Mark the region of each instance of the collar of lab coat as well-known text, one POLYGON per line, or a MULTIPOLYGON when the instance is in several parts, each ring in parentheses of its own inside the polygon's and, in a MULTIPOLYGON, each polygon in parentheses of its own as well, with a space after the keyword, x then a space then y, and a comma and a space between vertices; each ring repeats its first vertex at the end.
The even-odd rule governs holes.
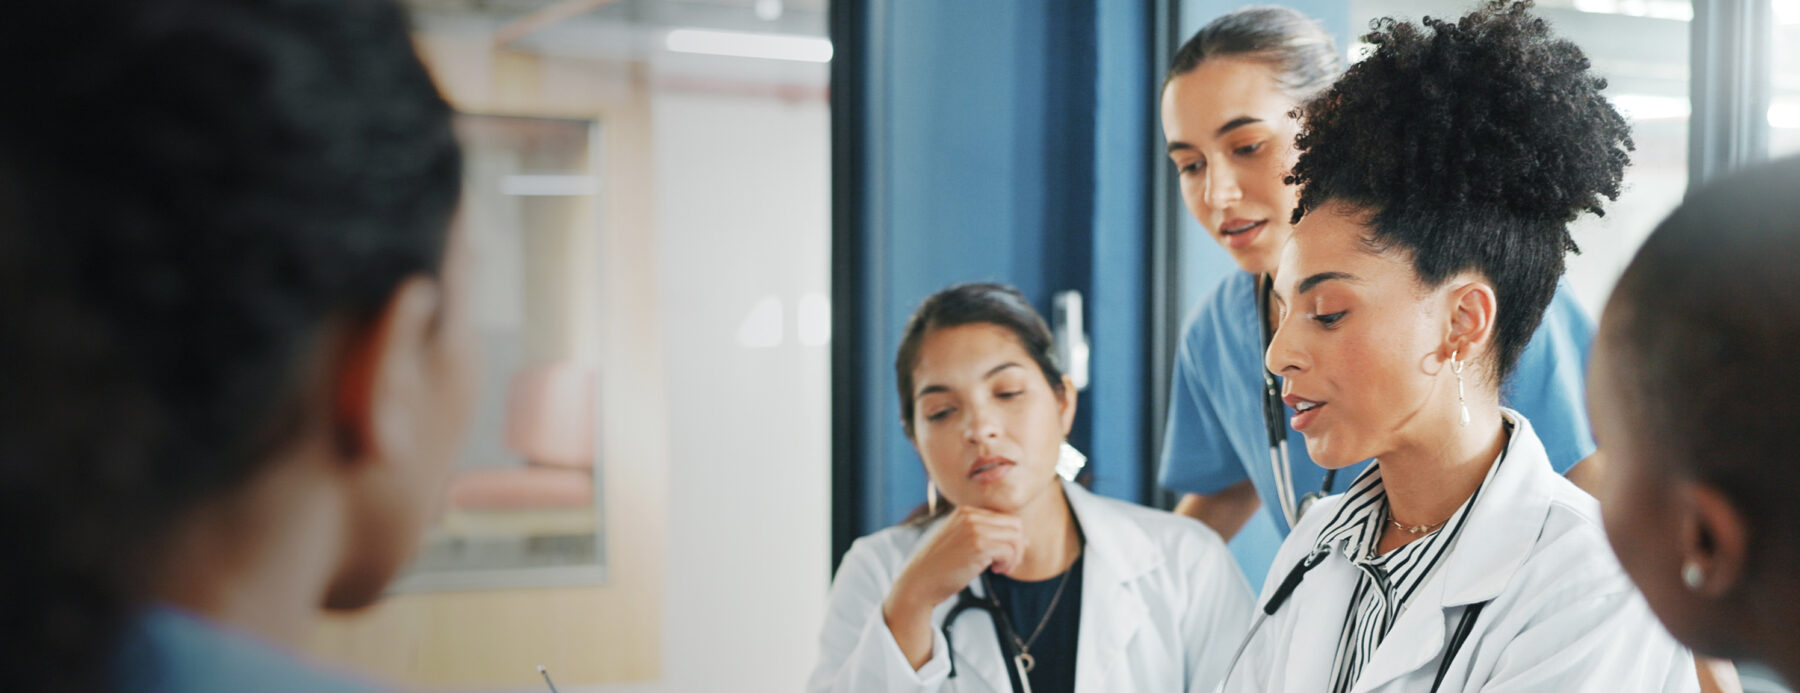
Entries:
MULTIPOLYGON (((1130 521, 1086 489, 1065 481, 1063 487, 1072 511, 1085 538, 1075 691, 1104 691, 1109 669, 1127 658, 1121 655, 1138 630, 1144 626, 1150 613, 1135 581, 1160 567, 1166 558, 1140 525, 1130 521)), ((999 657, 996 631, 989 618, 964 617, 952 626, 957 657, 969 662, 993 691, 1011 691, 1005 668, 1010 662, 995 662, 999 657)), ((969 585, 977 595, 987 596, 979 577, 969 585)))
POLYGON ((1526 419, 1513 410, 1502 408, 1502 413, 1514 426, 1501 466, 1471 510, 1469 521, 1458 541, 1477 550, 1454 551, 1445 565, 1441 605, 1447 608, 1487 601, 1496 597, 1528 558, 1547 518, 1554 493, 1552 487, 1560 481, 1549 461, 1543 445, 1526 419))
POLYGON ((1438 659, 1447 641, 1447 629, 1455 625, 1446 619, 1444 610, 1490 600, 1498 596, 1529 556, 1547 518, 1557 476, 1529 422, 1514 411, 1503 408, 1502 413, 1515 426, 1500 467, 1482 491, 1440 574, 1426 583, 1413 601, 1414 607, 1403 612, 1358 679, 1354 691, 1369 691, 1438 659), (1442 609, 1428 608, 1435 603, 1442 609))
POLYGON ((1096 691, 1105 689, 1110 668, 1127 659, 1122 653, 1139 628, 1147 622, 1148 608, 1139 590, 1137 579, 1161 567, 1164 560, 1162 552, 1139 525, 1121 516, 1079 485, 1063 482, 1074 513, 1086 537, 1082 609, 1077 649, 1076 690, 1096 691))

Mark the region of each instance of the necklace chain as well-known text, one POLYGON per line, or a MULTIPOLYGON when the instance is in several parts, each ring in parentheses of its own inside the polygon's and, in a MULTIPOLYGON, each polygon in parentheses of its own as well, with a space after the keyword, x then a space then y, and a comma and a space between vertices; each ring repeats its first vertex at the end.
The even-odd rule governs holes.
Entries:
POLYGON ((1415 536, 1422 536, 1429 533, 1448 522, 1449 518, 1427 525, 1408 525, 1401 523, 1393 518, 1390 513, 1389 521, 1392 526, 1402 531, 1415 536))
MULTIPOLYGON (((1054 613, 1070 576, 1075 571, 1072 563, 1070 568, 1064 572, 1050 602, 1029 638, 1021 639, 1002 610, 998 611, 1006 627, 1007 634, 1018 648, 1025 670, 1030 671, 1036 663, 1029 653, 1029 648, 1043 631, 1054 613)), ((983 580, 989 594, 993 596, 996 606, 1000 605, 998 594, 994 590, 992 584, 988 583, 984 574, 983 580)))

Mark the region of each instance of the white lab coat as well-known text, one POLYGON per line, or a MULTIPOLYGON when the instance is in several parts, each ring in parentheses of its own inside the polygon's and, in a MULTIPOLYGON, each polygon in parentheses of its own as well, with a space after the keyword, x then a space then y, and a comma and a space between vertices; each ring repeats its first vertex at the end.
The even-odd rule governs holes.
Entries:
MULTIPOLYGON (((1148 691, 1209 691, 1215 687, 1249 623, 1252 599, 1243 576, 1218 536, 1195 520, 1095 495, 1076 485, 1063 484, 1086 539, 1076 659, 1076 692, 1085 693, 1148 691)), ((820 640, 820 656, 806 690, 817 693, 1012 692, 991 618, 981 609, 965 610, 950 627, 955 651, 949 653, 940 626, 957 600, 954 596, 934 608, 932 656, 917 672, 910 666, 885 623, 880 607, 893 583, 932 527, 896 526, 857 540, 847 553, 835 579, 820 640), (954 657, 957 677, 947 678, 954 657)), ((971 586, 978 595, 985 594, 978 579, 971 586)))
MULTIPOLYGON (((1490 600, 1449 667, 1440 691, 1602 692, 1699 690, 1692 656, 1663 629, 1616 561, 1602 531, 1597 501, 1554 472, 1529 422, 1512 410, 1503 412, 1516 425, 1503 462, 1484 488, 1445 561, 1412 598, 1363 670, 1353 692, 1425 692, 1431 688, 1450 637, 1468 605, 1490 600)), ((1286 603, 1261 626, 1222 691, 1326 692, 1335 653, 1358 570, 1336 550, 1306 576, 1286 603)), ((1259 600, 1259 608, 1298 562, 1312 552, 1320 532, 1343 497, 1325 498, 1307 513, 1276 555, 1259 600)))

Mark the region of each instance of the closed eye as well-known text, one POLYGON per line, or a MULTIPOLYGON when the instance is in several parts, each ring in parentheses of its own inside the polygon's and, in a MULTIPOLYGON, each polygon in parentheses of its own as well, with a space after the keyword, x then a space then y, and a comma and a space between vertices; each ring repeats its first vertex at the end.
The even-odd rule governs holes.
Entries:
POLYGON ((954 408, 948 408, 930 414, 925 418, 930 422, 937 422, 946 419, 954 410, 954 408))
POLYGON ((996 396, 1001 399, 1011 399, 1023 394, 1024 390, 1018 390, 998 393, 996 396))
POLYGON ((1346 315, 1347 311, 1340 311, 1335 313, 1319 315, 1313 316, 1313 319, 1323 326, 1329 328, 1333 327, 1346 315))
POLYGON ((1258 142, 1256 143, 1240 147, 1234 150, 1234 153, 1245 156, 1256 153, 1258 151, 1263 147, 1264 142, 1258 142))

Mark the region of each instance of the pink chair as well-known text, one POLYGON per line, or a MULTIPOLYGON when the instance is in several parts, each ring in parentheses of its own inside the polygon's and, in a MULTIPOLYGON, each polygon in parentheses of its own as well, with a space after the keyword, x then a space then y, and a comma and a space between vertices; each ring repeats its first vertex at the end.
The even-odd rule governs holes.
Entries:
POLYGON ((566 361, 525 368, 513 376, 507 406, 507 446, 526 462, 522 467, 467 469, 452 476, 448 491, 449 511, 499 512, 591 509, 594 502, 597 395, 594 374, 588 368, 566 361))

